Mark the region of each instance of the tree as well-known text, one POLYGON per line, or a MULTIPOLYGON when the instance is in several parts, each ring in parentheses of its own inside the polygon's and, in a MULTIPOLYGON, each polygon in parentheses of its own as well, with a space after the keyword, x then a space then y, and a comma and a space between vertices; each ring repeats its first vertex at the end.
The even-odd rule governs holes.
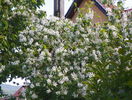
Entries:
POLYGON ((7 77, 11 76, 11 79, 16 76, 20 76, 22 77, 24 76, 22 72, 21 64, 18 65, 19 62, 20 64, 22 60, 23 62, 24 54, 23 56, 17 53, 19 50, 24 49, 23 44, 20 43, 19 39, 18 35, 19 37, 20 32, 24 30, 27 26, 29 26, 31 21, 30 16, 37 15, 40 17, 44 14, 39 14, 36 12, 37 8, 44 4, 44 0, 30 0, 32 1, 26 0, 0 0, 0 85, 1 83, 1 82, 5 82, 7 78, 7 77), (13 64, 11 64, 14 60, 18 60, 18 62, 14 62, 14 66, 13 64))

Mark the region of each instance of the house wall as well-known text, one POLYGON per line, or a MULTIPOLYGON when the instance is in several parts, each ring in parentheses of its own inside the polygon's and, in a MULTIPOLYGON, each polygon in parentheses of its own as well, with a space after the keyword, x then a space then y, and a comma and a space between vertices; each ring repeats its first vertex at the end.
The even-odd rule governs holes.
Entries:
MULTIPOLYGON (((85 0, 81 3, 80 7, 79 7, 82 14, 86 14, 89 8, 90 8, 94 11, 93 23, 98 23, 102 22, 107 21, 107 16, 95 5, 94 4, 94 3, 89 2, 92 0, 85 0), (91 7, 89 7, 89 6, 90 6, 91 7)), ((77 17, 79 13, 80 12, 76 12, 72 18, 72 19, 75 23, 77 17)))

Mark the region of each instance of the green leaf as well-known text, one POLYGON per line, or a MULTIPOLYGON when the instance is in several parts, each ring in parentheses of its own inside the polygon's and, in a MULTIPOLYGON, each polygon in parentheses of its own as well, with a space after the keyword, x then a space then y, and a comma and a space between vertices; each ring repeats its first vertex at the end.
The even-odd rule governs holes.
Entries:
POLYGON ((6 36, 0 35, 0 39, 4 39, 5 37, 6 36))
POLYGON ((124 54, 125 50, 122 48, 121 47, 118 51, 118 53, 123 54, 124 54))
POLYGON ((132 87, 132 81, 131 80, 127 82, 126 85, 130 87, 132 87))
POLYGON ((4 29, 8 29, 8 22, 4 20, 3 22, 4 26, 4 29))
POLYGON ((33 3, 37 4, 37 1, 36 0, 32 0, 33 3))
POLYGON ((44 47, 42 48, 47 49, 47 46, 45 45, 42 46, 44 47))

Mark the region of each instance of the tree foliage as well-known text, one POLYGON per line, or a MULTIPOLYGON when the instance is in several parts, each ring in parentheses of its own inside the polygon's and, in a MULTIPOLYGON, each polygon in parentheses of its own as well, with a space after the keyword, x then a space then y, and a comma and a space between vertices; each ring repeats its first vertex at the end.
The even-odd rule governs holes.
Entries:
POLYGON ((19 37, 18 36, 22 30, 23 31, 27 26, 29 26, 32 20, 31 21, 30 16, 35 15, 33 14, 37 15, 36 10, 37 12, 37 7, 39 7, 44 4, 44 0, 0 0, 0 74, 0 83, 3 82, 5 82, 7 78, 11 75, 11 79, 16 76, 20 76, 22 77, 24 76, 21 70, 21 65, 17 66, 12 66, 11 63, 14 60, 18 59, 21 61, 24 57, 16 52, 18 51, 18 50, 23 48, 23 43, 22 45, 19 41, 19 37))
POLYGON ((30 84, 26 91, 26 97, 30 100, 75 100, 127 100, 131 99, 132 79, 130 76, 132 75, 131 63, 131 38, 132 32, 131 25, 131 20, 127 18, 129 16, 123 12, 124 10, 120 4, 115 9, 107 8, 108 16, 108 22, 93 24, 91 20, 93 16, 90 12, 83 16, 77 18, 77 20, 74 24, 72 21, 66 19, 53 17, 47 19, 42 12, 37 12, 35 8, 43 3, 38 0, 34 0, 30 1, 26 0, 23 2, 19 3, 12 0, 12 5, 8 14, 7 18, 1 17, 6 21, 2 23, 0 40, 2 40, 0 46, 1 46, 0 53, 1 67, 0 82, 5 81, 7 76, 11 75, 11 78, 18 76, 23 77, 30 80, 30 84), (24 4, 21 8, 20 4, 24 4))

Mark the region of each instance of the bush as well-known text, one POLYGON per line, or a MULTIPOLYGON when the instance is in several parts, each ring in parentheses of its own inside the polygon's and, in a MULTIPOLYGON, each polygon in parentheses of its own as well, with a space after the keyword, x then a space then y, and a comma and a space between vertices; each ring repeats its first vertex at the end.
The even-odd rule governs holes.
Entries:
POLYGON ((13 48, 15 52, 13 52, 19 56, 12 57, 8 63, 1 65, 7 68, 10 66, 15 68, 19 71, 12 71, 18 75, 24 77, 32 82, 27 89, 26 96, 28 100, 61 100, 86 100, 84 99, 93 100, 129 100, 131 97, 132 80, 130 76, 132 72, 131 67, 131 21, 127 19, 127 15, 122 13, 123 9, 119 6, 120 7, 112 10, 108 9, 108 22, 100 24, 93 24, 91 21, 92 15, 88 13, 84 17, 78 18, 76 24, 66 19, 61 19, 54 17, 48 19, 44 17, 40 17, 41 13, 33 14, 29 19, 31 23, 22 29, 23 30, 18 32, 18 38, 20 45, 13 48))

